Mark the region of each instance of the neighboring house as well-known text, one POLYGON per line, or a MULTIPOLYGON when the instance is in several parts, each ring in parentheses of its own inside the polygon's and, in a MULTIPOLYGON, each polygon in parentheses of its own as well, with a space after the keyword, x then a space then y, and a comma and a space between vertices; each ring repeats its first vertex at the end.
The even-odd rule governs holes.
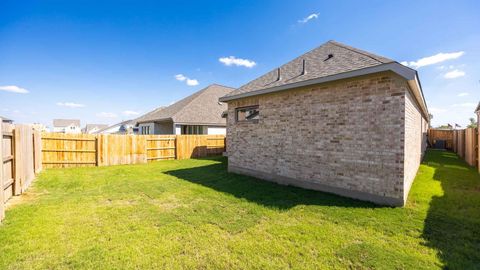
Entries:
POLYGON ((82 128, 82 133, 89 134, 97 133, 98 131, 108 127, 108 125, 102 124, 87 124, 83 130, 82 128))
POLYGON ((80 120, 74 119, 54 119, 53 122, 53 132, 62 133, 74 134, 78 134, 81 133, 80 122, 80 120))
POLYGON ((227 140, 228 171, 250 175, 283 184, 324 191, 381 204, 399 206, 404 205, 426 147, 426 138, 428 113, 417 72, 392 60, 335 42, 329 41, 321 46, 250 82, 219 100, 228 103, 227 140))
POLYGON ((221 117, 223 111, 227 109, 226 104, 219 102, 219 98, 229 93, 234 89, 229 87, 213 84, 167 107, 157 109, 137 119, 139 130, 139 134, 225 134, 226 130, 226 119, 221 117))
POLYGON ((44 125, 40 123, 34 123, 32 126, 34 130, 37 130, 41 132, 50 132, 50 129, 44 125))
POLYGON ((0 118, 1 118, 3 123, 7 123, 12 124, 13 122, 13 120, 7 118, 2 116, 0 116, 0 118))
POLYGON ((109 126, 96 132, 98 134, 136 134, 138 133, 138 129, 135 125, 135 120, 126 120, 111 126, 109 126))

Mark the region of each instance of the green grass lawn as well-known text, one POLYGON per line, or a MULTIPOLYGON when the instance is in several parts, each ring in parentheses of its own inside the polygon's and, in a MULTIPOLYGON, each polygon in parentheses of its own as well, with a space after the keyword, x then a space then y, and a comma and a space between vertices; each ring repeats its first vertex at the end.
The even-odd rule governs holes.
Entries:
POLYGON ((7 212, 7 218, 0 227, 0 269, 55 269, 84 268, 107 269, 117 268, 250 269, 323 269, 327 268, 382 269, 471 269, 480 268, 480 178, 474 169, 469 167, 453 153, 429 150, 413 185, 407 206, 403 208, 382 207, 329 194, 278 185, 226 172, 226 160, 222 158, 157 162, 149 164, 93 168, 53 169, 42 172, 30 190, 24 195, 21 203, 11 207, 7 212))

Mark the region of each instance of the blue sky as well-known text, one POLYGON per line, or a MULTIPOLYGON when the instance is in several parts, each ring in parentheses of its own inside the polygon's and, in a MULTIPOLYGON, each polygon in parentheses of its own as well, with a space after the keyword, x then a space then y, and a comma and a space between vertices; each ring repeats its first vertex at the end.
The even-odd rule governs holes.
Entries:
POLYGON ((83 123, 112 123, 131 118, 159 106, 169 104, 214 83, 237 87, 331 39, 409 64, 418 70, 429 109, 434 116, 433 125, 448 123, 466 124, 480 98, 480 1, 474 1, 266 1, 40 1, 12 1, 0 0, 0 114, 20 122, 38 122, 50 125, 53 118, 79 118, 83 123))

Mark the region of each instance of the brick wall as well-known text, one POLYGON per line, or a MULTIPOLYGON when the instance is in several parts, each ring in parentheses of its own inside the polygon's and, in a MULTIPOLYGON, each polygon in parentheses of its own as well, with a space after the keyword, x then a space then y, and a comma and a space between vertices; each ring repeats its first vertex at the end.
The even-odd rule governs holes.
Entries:
POLYGON ((384 204, 403 205, 404 195, 405 108, 406 83, 403 79, 390 71, 331 83, 312 86, 260 96, 230 101, 228 107, 227 146, 230 171, 254 176, 275 182, 330 192, 384 204), (247 122, 235 123, 235 108, 249 105, 259 105, 261 119, 256 123, 247 122))
POLYGON ((428 123, 422 115, 416 102, 413 96, 408 89, 408 86, 403 81, 406 94, 405 97, 405 159, 404 168, 405 172, 404 177, 404 200, 406 201, 410 189, 417 172, 425 150, 427 145, 427 138, 426 136, 428 128, 428 123))

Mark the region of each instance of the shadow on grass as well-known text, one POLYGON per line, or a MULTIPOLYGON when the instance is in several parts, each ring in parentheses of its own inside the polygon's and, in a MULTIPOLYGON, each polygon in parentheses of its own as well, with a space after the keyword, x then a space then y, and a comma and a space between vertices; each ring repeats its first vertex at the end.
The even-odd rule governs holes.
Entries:
POLYGON ((331 194, 289 186, 285 186, 247 176, 227 172, 227 162, 225 158, 216 158, 220 163, 205 166, 169 171, 165 173, 187 181, 208 187, 220 192, 231 194, 237 198, 241 198, 268 207, 280 209, 288 209, 298 205, 314 205, 343 207, 362 208, 375 208, 382 207, 375 204, 342 197, 331 194))
POLYGON ((426 241, 426 245, 439 251, 439 256, 443 263, 445 269, 480 269, 480 177, 475 168, 471 168, 462 160, 452 152, 440 151, 432 150, 427 153, 424 163, 435 169, 434 180, 440 181, 444 192, 443 196, 434 196, 431 201, 428 211, 422 236, 426 241))

